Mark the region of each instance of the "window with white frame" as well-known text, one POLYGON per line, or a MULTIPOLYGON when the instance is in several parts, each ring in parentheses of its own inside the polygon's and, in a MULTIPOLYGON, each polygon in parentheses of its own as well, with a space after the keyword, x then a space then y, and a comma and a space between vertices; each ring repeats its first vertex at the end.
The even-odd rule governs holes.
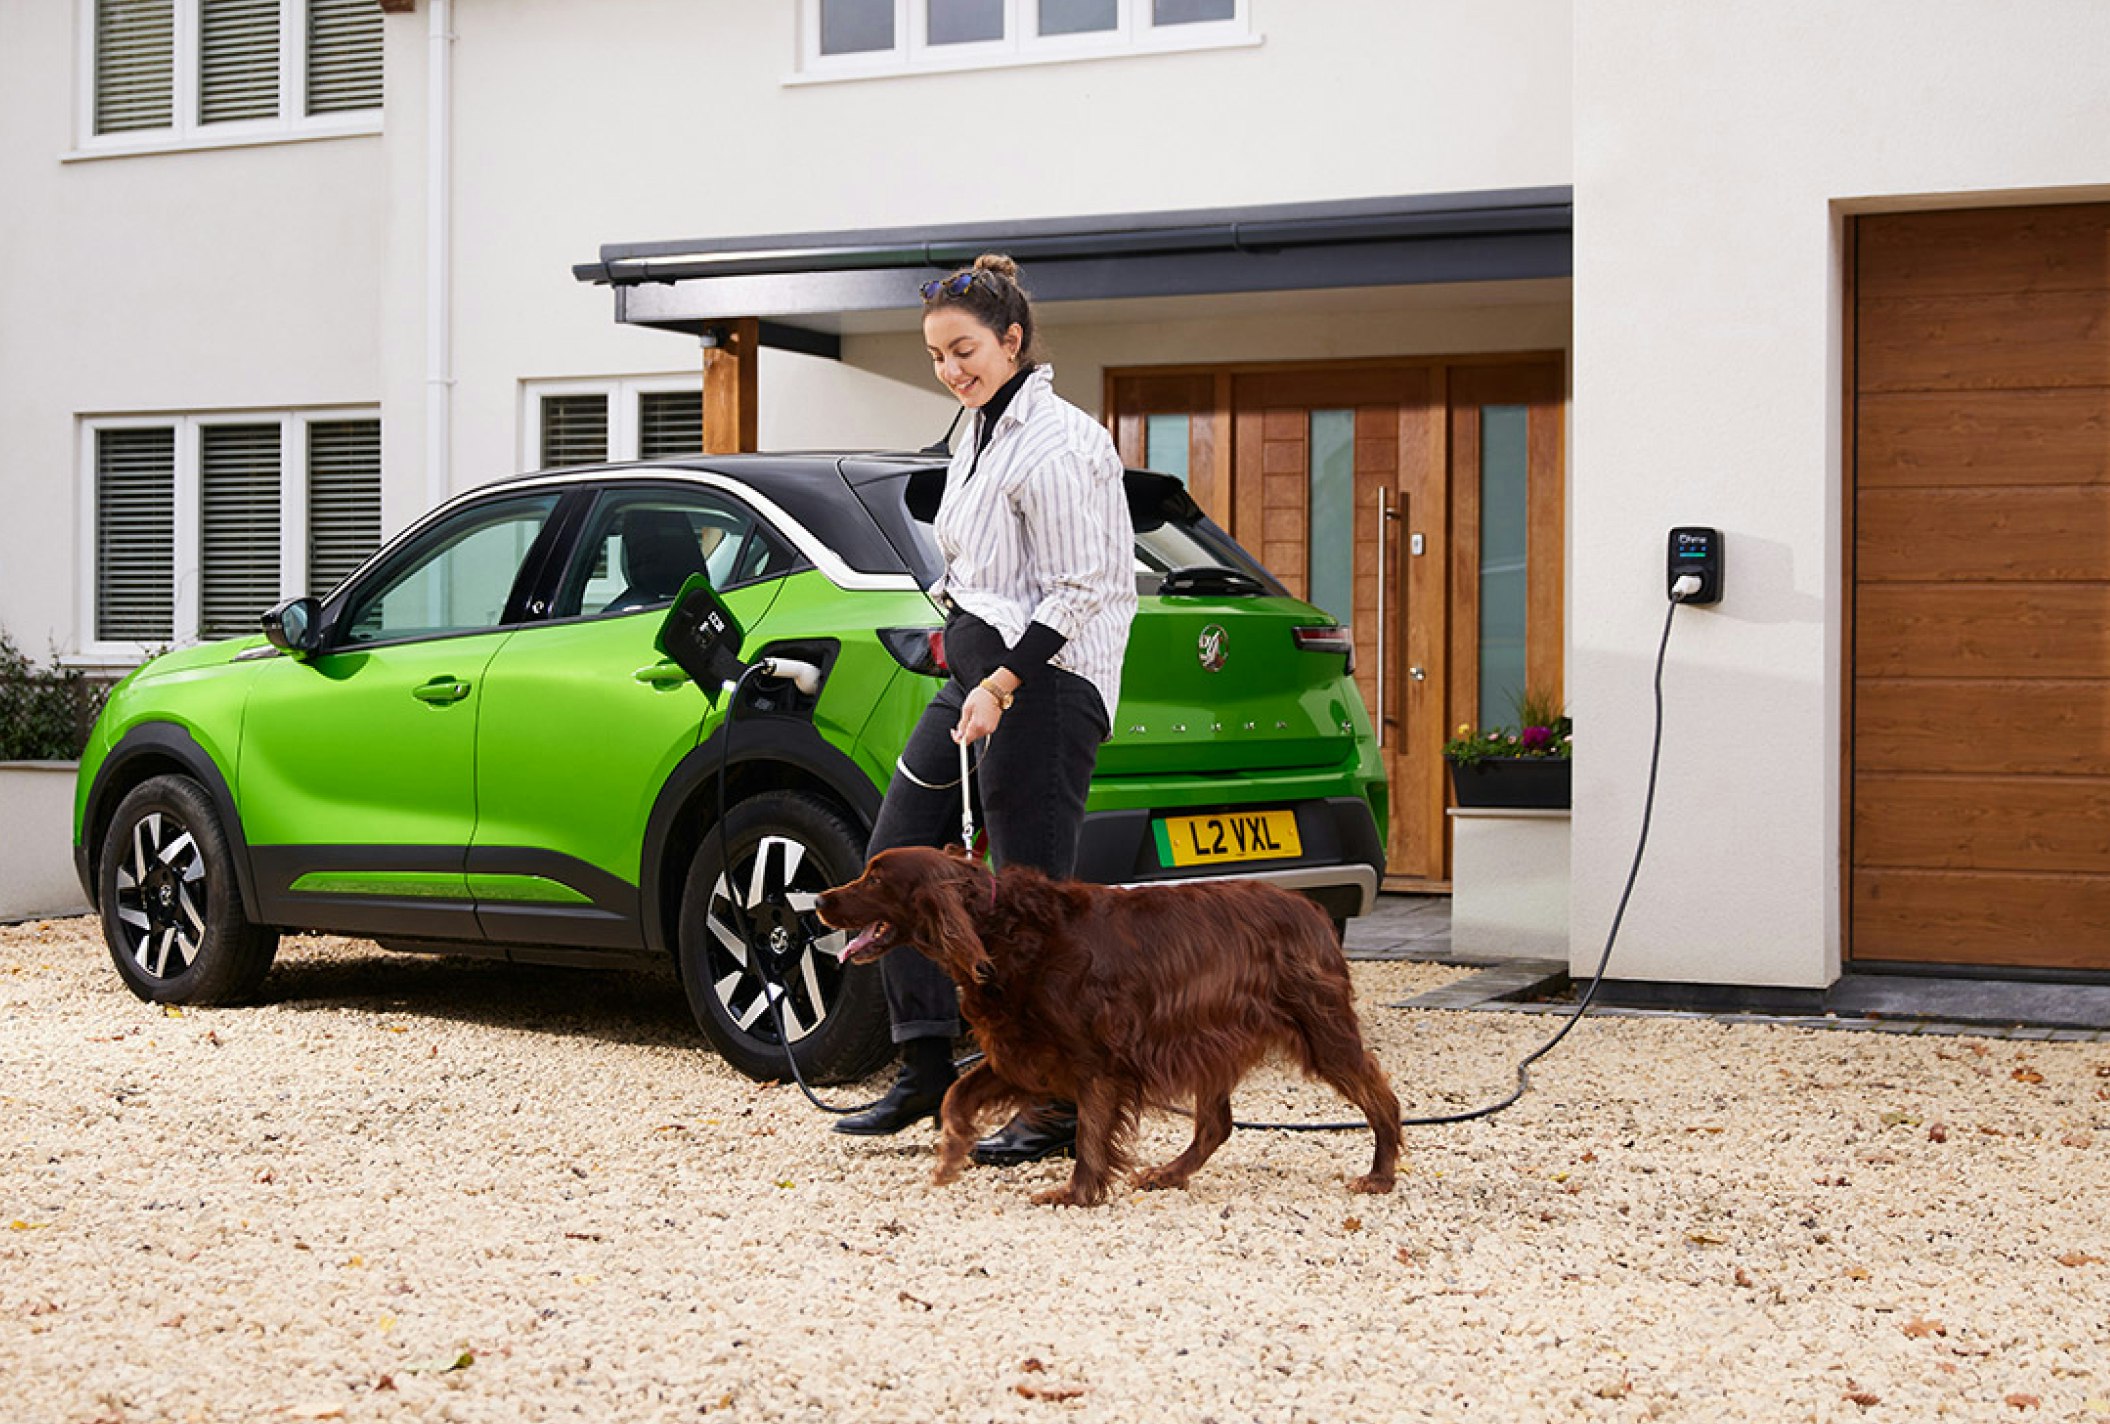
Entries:
POLYGON ((257 615, 286 596, 328 592, 380 544, 380 421, 366 412, 316 411, 89 419, 83 422, 83 523, 92 533, 84 583, 89 651, 122 651, 257 632, 257 615))
POLYGON ((698 374, 591 381, 524 382, 523 470, 620 461, 665 459, 702 452, 702 377, 698 374))
POLYGON ((971 68, 1256 43, 1248 15, 1249 0, 802 0, 800 70, 805 79, 846 78, 943 69, 971 68))
POLYGON ((86 71, 83 77, 82 150, 184 146, 378 130, 382 100, 382 15, 376 0, 79 0, 86 71))

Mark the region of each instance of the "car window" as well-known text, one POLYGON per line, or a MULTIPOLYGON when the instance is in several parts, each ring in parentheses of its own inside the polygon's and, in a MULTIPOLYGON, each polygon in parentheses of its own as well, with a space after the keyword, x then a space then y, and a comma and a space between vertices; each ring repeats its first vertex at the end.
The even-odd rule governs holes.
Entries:
POLYGON ((460 511, 428 531, 399 559, 383 565, 376 577, 354 590, 338 625, 338 643, 359 644, 471 632, 500 626, 522 565, 560 499, 558 492, 484 503, 460 511))
POLYGON ((609 492, 599 502, 576 551, 551 615, 557 618, 614 614, 667 606, 692 574, 704 573, 720 591, 787 572, 795 561, 789 547, 744 507, 716 491, 653 489, 609 492))

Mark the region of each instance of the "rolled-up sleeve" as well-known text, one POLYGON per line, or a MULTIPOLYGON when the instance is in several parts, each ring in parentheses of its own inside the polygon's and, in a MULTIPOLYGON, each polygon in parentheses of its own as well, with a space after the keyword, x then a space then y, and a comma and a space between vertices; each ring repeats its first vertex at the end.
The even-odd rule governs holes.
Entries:
POLYGON ((1104 607, 1117 590, 1133 585, 1132 537, 1118 461, 1104 461, 1067 449, 1030 472, 1012 491, 1027 547, 1027 566, 1043 588, 1031 618, 1074 640, 1092 615, 1104 607))

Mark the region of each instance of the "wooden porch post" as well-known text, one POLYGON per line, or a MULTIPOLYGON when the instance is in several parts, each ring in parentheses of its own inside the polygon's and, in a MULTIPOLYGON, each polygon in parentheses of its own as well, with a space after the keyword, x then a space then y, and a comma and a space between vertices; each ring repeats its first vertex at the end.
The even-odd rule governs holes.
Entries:
POLYGON ((708 454, 745 452, 757 449, 759 321, 754 318, 742 318, 713 324, 718 342, 703 349, 703 452, 708 454))

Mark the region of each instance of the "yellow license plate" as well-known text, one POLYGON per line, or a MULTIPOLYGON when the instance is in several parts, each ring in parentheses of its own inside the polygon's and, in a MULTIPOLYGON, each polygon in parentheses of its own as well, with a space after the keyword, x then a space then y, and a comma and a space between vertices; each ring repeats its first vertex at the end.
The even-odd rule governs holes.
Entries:
POLYGON ((1302 854, 1294 812, 1286 810, 1231 812, 1162 818, 1153 823, 1162 865, 1180 867, 1296 857, 1302 854))

